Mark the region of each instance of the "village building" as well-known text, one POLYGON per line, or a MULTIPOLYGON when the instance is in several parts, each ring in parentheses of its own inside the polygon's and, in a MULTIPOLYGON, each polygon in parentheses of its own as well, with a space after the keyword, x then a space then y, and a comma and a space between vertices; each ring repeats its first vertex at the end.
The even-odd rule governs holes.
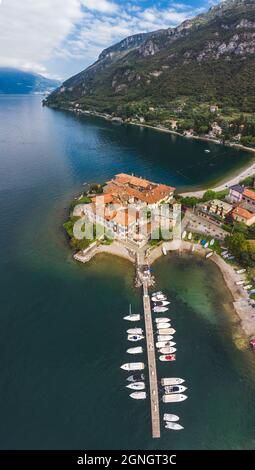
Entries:
POLYGON ((243 223, 248 226, 254 225, 255 221, 255 208, 244 204, 244 205, 234 208, 232 213, 232 217, 234 221, 243 223))
POLYGON ((178 121, 176 120, 169 120, 170 125, 172 130, 178 130, 178 121))
POLYGON ((188 129, 190 130, 185 130, 183 133, 184 136, 187 137, 193 137, 194 133, 194 130, 192 129, 188 129))
POLYGON ((230 187, 230 191, 228 197, 227 196, 228 201, 234 204, 238 204, 242 201, 243 195, 243 193, 245 190, 244 186, 242 186, 238 184, 237 184, 230 187))
POLYGON ((140 246, 144 245, 149 239, 153 231, 154 224, 158 227, 158 217, 151 217, 150 212, 154 209, 160 208, 161 204, 172 202, 175 188, 162 184, 153 183, 147 180, 130 175, 122 173, 117 175, 104 186, 104 194, 93 197, 91 203, 78 205, 75 209, 73 215, 76 216, 86 216, 91 223, 98 224, 102 226, 120 240, 128 240, 140 246))
POLYGON ((250 205, 255 206, 255 191, 249 190, 250 189, 245 189, 243 192, 242 197, 242 201, 250 205))
POLYGON ((227 202, 216 199, 214 200, 208 201, 197 205, 196 210, 197 214, 218 224, 222 223, 225 219, 231 212, 233 208, 233 206, 227 202))
POLYGON ((222 128, 217 124, 219 123, 215 122, 213 123, 212 123, 211 127, 211 131, 209 132, 209 136, 214 137, 212 138, 218 137, 222 135, 222 128))
POLYGON ((217 105, 211 105, 210 108, 210 112, 213 113, 217 112, 219 108, 218 107, 217 105))

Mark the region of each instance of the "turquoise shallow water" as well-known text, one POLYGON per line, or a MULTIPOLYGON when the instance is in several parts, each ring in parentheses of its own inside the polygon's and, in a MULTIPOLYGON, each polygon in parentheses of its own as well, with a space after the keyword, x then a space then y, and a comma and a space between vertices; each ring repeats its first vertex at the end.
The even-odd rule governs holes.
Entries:
MULTIPOLYGON (((125 330, 127 326, 122 319, 131 301, 135 312, 141 308, 141 293, 133 287, 133 268, 127 261, 101 256, 85 267, 74 263, 61 228, 70 199, 78 192, 85 181, 103 181, 118 171, 129 171, 182 187, 199 185, 204 179, 216 181, 222 173, 222 157, 226 172, 251 158, 245 154, 213 145, 210 164, 204 151, 206 143, 188 141, 145 130, 115 126, 100 120, 88 119, 79 121, 71 115, 42 108, 38 97, 0 97, 0 247, 1 322, 0 337, 0 449, 52 448, 181 449, 254 448, 255 434, 254 428, 255 414, 254 400, 255 382, 254 355, 251 351, 239 352, 232 340, 236 319, 229 305, 231 298, 223 283, 217 267, 193 257, 167 257, 156 262, 154 268, 159 287, 167 292, 172 301, 170 314, 177 331, 178 360, 172 366, 159 364, 159 375, 165 375, 171 366, 171 374, 185 377, 189 388, 187 401, 170 409, 181 416, 185 429, 181 434, 163 431, 161 441, 153 441, 150 436, 149 402, 136 402, 129 399, 125 384, 125 373, 118 367, 128 360, 125 330), (211 164, 211 174, 205 167, 211 164)), ((165 404, 160 411, 171 411, 165 404)))

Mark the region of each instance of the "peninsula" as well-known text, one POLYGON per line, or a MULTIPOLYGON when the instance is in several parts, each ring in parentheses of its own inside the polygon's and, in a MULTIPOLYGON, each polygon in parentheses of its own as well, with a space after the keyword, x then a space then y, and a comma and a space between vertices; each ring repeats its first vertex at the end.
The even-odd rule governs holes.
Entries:
POLYGON ((179 196, 173 187, 160 183, 155 183, 140 177, 121 173, 102 185, 91 185, 87 192, 82 194, 72 203, 69 219, 64 225, 75 251, 74 259, 83 263, 89 262, 97 253, 106 253, 123 257, 136 265, 136 286, 141 287, 146 276, 148 286, 154 285, 154 279, 149 268, 157 258, 175 250, 194 253, 216 263, 220 269, 228 287, 233 295, 233 305, 241 321, 241 326, 252 343, 255 337, 255 295, 254 280, 255 258, 255 186, 253 176, 240 185, 235 185, 218 193, 208 190, 201 199, 179 196), (86 230, 80 229, 88 223, 92 229, 90 238, 85 238, 86 230), (81 236, 75 238, 75 223, 79 229, 81 236))

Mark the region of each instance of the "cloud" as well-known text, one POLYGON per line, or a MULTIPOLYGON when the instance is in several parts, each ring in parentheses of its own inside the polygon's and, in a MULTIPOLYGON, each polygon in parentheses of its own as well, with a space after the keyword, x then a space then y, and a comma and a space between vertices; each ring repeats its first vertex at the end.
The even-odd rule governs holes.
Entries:
MULTIPOLYGON (((154 2, 152 7, 147 0, 130 0, 126 2, 122 0, 6 0, 0 0, 0 66, 9 66, 33 70, 45 74, 51 73, 57 75, 63 71, 66 76, 81 70, 94 61, 102 50, 130 35, 141 32, 146 32, 175 26, 202 10, 177 0, 165 2, 154 2)), ((204 0, 204 5, 208 6, 208 2, 216 0, 204 0)))
POLYGON ((107 0, 82 0, 82 3, 87 9, 92 10, 93 10, 105 13, 115 13, 118 9, 119 8, 118 5, 112 2, 110 2, 107 0))
POLYGON ((0 65, 19 67, 27 69, 29 68, 42 73, 46 68, 41 64, 51 57, 54 53, 55 48, 59 47, 62 41, 71 33, 74 23, 82 19, 82 14, 79 0, 37 0, 5 0, 1 3, 0 10, 0 65))

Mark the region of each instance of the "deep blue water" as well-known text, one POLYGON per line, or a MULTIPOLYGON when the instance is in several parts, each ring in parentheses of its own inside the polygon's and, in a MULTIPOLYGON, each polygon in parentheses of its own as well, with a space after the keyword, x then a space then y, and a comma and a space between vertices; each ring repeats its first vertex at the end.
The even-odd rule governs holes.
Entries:
POLYGON ((128 347, 123 319, 131 301, 134 311, 141 309, 141 292, 133 287, 133 268, 126 261, 100 256, 84 267, 74 262, 61 227, 71 198, 80 191, 84 182, 105 180, 117 172, 126 171, 184 188, 217 181, 224 173, 236 169, 250 159, 250 155, 210 144, 211 154, 204 153, 207 144, 129 126, 118 126, 93 118, 79 120, 72 115, 41 107, 39 97, 25 96, 0 96, 0 103, 0 268, 1 303, 0 354, 0 449, 56 448, 179 449, 254 448, 255 440, 254 424, 255 418, 254 396, 255 388, 254 356, 251 351, 241 352, 234 346, 233 335, 236 331, 236 319, 230 305, 231 298, 215 265, 192 258, 168 257, 158 261, 154 267, 158 285, 168 293, 172 301, 170 314, 177 331, 178 360, 172 366, 159 364, 159 375, 168 375, 168 366, 172 374, 187 378, 189 400, 171 408, 161 405, 161 411, 175 412, 180 415, 186 430, 180 433, 163 432, 160 441, 153 441, 150 436, 149 402, 136 402, 129 399, 125 384, 125 373, 118 367, 130 358, 125 352, 128 347))

